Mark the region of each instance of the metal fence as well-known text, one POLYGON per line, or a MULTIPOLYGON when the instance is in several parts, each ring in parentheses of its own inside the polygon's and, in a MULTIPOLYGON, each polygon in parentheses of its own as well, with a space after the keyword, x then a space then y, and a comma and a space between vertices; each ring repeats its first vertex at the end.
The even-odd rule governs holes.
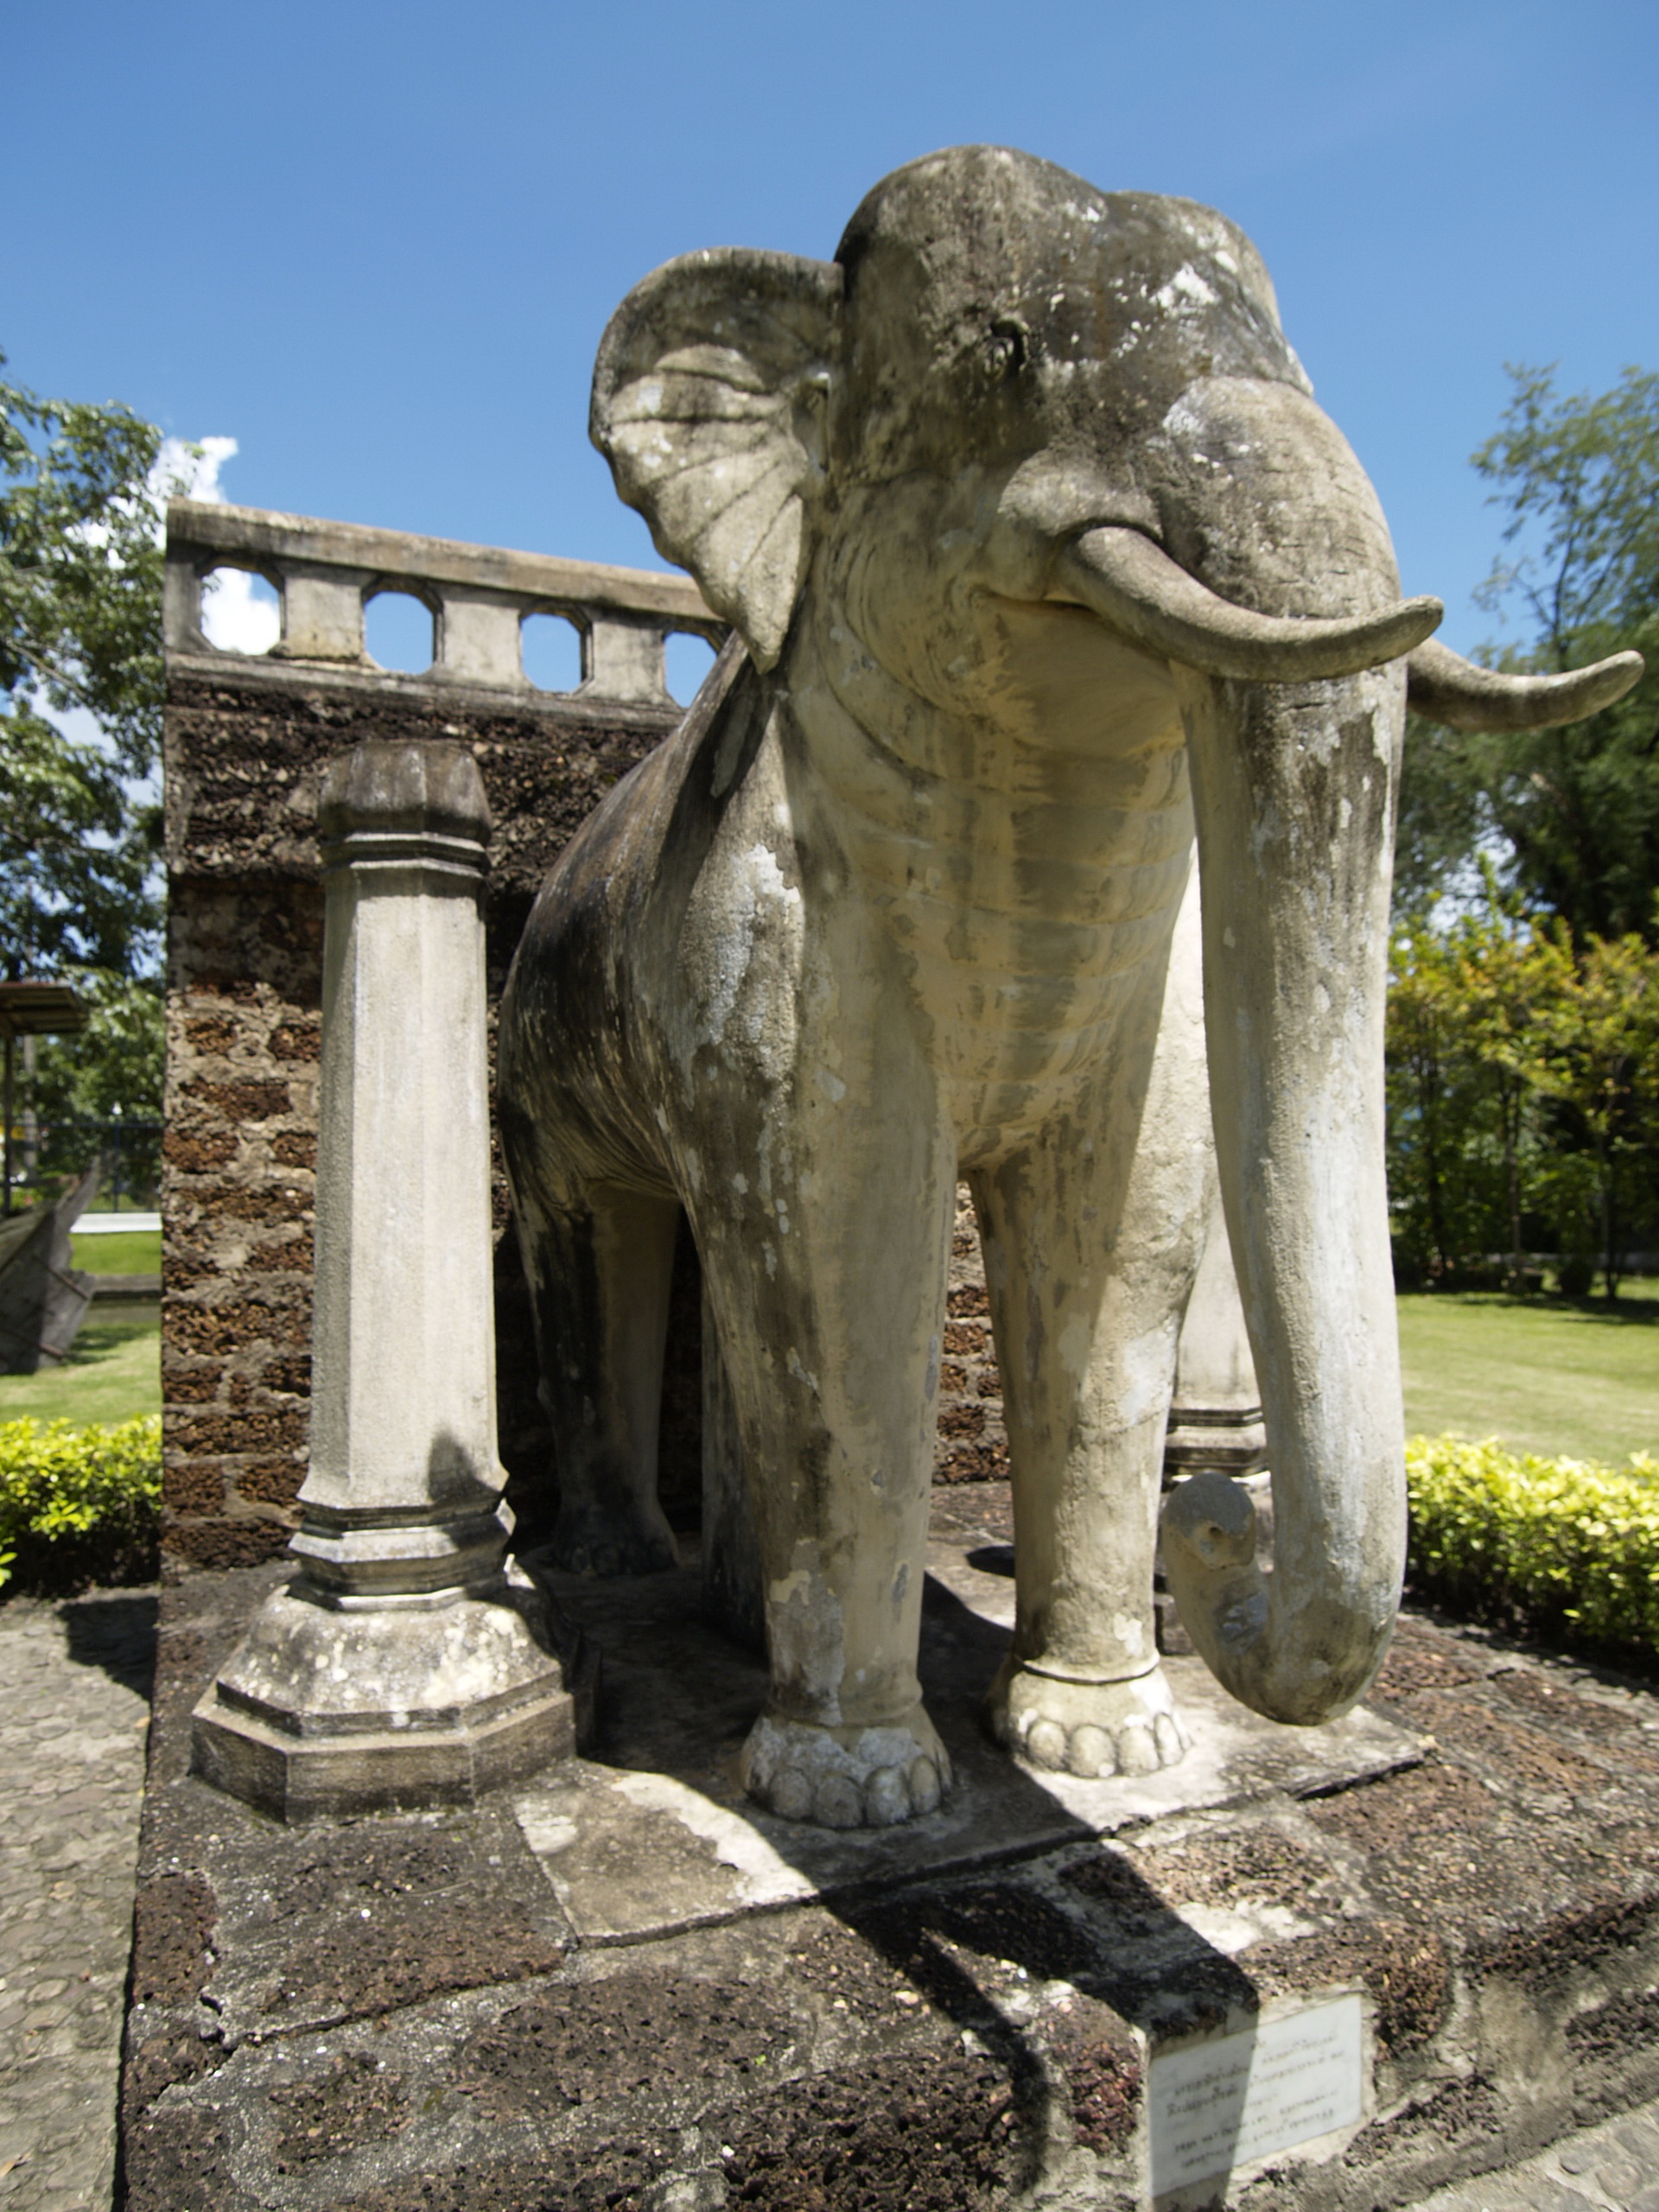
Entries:
POLYGON ((61 1193, 67 1185, 96 1163, 101 1171, 94 1205, 101 1211, 150 1211, 159 1204, 162 1122, 134 1119, 40 1122, 25 1116, 6 1132, 5 1166, 0 1180, 5 1213, 61 1193))

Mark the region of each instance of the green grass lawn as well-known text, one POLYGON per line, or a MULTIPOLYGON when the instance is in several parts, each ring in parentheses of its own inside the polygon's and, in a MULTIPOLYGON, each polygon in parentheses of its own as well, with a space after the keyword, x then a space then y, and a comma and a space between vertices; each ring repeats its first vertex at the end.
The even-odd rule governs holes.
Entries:
POLYGON ((1397 1300, 1408 1433, 1454 1433, 1473 1440, 1496 1435, 1511 1448, 1618 1464, 1636 1450, 1659 1452, 1659 1281, 1632 1278, 1611 1309, 1603 1300, 1516 1300, 1496 1294, 1406 1294, 1397 1300))
POLYGON ((42 1421, 65 1419, 77 1427, 112 1423, 161 1411, 159 1322, 153 1306, 127 1317, 104 1319, 95 1312, 81 1326, 67 1361, 34 1375, 0 1375, 0 1421, 31 1416, 42 1421))
POLYGON ((92 1234, 72 1234, 73 1263, 79 1270, 99 1274, 144 1274, 160 1273, 162 1242, 160 1230, 122 1231, 92 1234))

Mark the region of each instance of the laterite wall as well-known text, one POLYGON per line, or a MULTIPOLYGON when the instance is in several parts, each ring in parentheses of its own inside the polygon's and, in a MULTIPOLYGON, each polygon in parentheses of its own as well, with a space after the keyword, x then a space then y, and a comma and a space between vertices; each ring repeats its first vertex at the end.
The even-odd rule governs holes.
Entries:
MULTIPOLYGON (((490 990, 493 1007, 541 875, 596 798, 660 740, 674 717, 640 709, 504 717, 448 700, 436 706, 174 677, 167 698, 167 758, 169 792, 168 1062, 163 1198, 165 1231, 162 1337, 167 1548, 176 1560, 206 1567, 251 1563, 283 1547, 305 1465, 308 1420, 310 1305, 323 906, 314 833, 315 798, 327 762, 363 737, 459 737, 478 759, 497 825, 486 909, 490 990)), ((544 1449, 514 1254, 505 1254, 501 1329, 503 1455, 516 1471, 533 1469, 544 1449)), ((497 1166, 497 1227, 506 1228, 506 1195, 497 1166)))

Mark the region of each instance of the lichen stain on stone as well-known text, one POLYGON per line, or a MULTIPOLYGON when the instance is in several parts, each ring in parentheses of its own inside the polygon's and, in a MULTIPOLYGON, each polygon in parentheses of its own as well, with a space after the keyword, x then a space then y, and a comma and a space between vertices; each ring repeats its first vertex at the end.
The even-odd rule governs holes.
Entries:
POLYGON ((797 1563, 788 1575, 772 1582, 768 1592, 767 1621, 774 1682, 791 1685, 807 1694, 820 1709, 817 1716, 832 1725, 840 1710, 839 1697, 845 1658, 842 1608, 821 1572, 817 1543, 805 1542, 797 1545, 797 1563))

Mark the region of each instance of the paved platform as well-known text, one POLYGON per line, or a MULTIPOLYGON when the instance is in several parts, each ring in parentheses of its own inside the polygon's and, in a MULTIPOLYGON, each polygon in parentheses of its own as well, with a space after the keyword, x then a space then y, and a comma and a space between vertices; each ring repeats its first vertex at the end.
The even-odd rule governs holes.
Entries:
MULTIPOLYGON (((931 1821, 882 1838, 817 1838, 743 1805, 728 1764, 758 1689, 753 1663, 696 1622, 688 1580, 567 1587, 608 1665, 608 1732, 596 1758, 470 1812, 281 1829, 187 1776, 188 1709, 277 1569, 194 1578, 165 1595, 125 2063, 124 2146, 130 2212, 693 2212, 718 2206, 940 2212, 998 2204, 1128 2208, 1145 2202, 1148 2062, 1221 2036, 1303 2017, 1344 1993, 1364 2018, 1364 2108, 1326 2138, 1239 2169, 1225 2202, 1255 2212, 1374 2212, 1457 2188, 1456 2208, 1601 2204, 1602 2145, 1569 2183, 1573 2130, 1606 2121, 1618 2150, 1659 2086, 1659 1700, 1643 1688, 1408 1618, 1369 1714, 1326 1744, 1203 1707, 1203 1685, 1181 1681, 1200 1739, 1186 1784, 1099 1802, 1007 1765, 978 1738, 972 1706, 1005 1632, 1007 1493, 982 1484, 939 1496, 924 1665, 935 1716, 963 1765, 963 1799, 931 1821)), ((1166 2202, 1219 2202, 1213 2187, 1166 2202)))
POLYGON ((124 2011, 156 1608, 154 1592, 117 1592, 51 1604, 16 1597, 0 1607, 0 2206, 7 2212, 104 2212, 110 2204, 116 2145, 117 2076, 124 2011))
MULTIPOLYGON (((225 1804, 188 1783, 222 1872, 211 1899, 179 1863, 148 1879, 138 2023, 208 1968, 183 2050, 151 2034, 129 2048, 131 2118, 190 2136, 204 2089, 239 2145, 240 2180, 215 2155, 140 2177, 134 2205, 321 2205, 342 2174, 383 2164, 386 2144, 413 2131, 435 2171, 351 2201, 397 2206, 794 2204, 814 2150, 870 2135, 908 2195, 884 2194, 881 2161, 848 2164, 823 2205, 990 2203, 1007 2196, 1010 2137, 1041 2138, 1038 2202, 1128 2204, 1102 2145, 1134 2135, 1134 2051, 1090 2035, 1134 2013, 1133 1967, 1168 1954, 1169 1918, 1203 1939, 1188 1967, 1233 1967, 1271 2007, 1274 1943, 1319 1947, 1331 1898, 1285 1879, 1299 1842, 1326 1855, 1346 1828, 1380 1828, 1431 1777, 1465 1775, 1518 1817, 1452 1834, 1395 1829, 1394 1896, 1440 1860, 1492 1927, 1484 1955, 1447 1912, 1454 1989, 1411 2094, 1375 2115, 1331 2164, 1246 2183, 1236 2202, 1420 2207, 1434 2212, 1659 2212, 1659 2103, 1634 2104, 1659 2037, 1649 1922, 1655 1853, 1560 1907, 1555 1853, 1592 1786, 1574 1757, 1627 1767, 1604 1806, 1659 1761, 1659 1700, 1592 1674, 1408 1618, 1377 1719, 1332 1795, 1297 1795, 1306 1770, 1249 1771, 1249 1745, 1232 1740, 1248 1803, 1217 1789, 1226 1734, 1201 1731, 1189 1815, 1153 1803, 1105 1808, 1001 1776, 996 1753, 957 1738, 977 1810, 931 1871, 915 1829, 881 1840, 895 1854, 882 1868, 836 1866, 849 1840, 808 1838, 721 1801, 717 1750, 749 1694, 747 1664, 685 1618, 685 1588, 656 1580, 629 1592, 588 1588, 595 1621, 623 1600, 606 1757, 523 1791, 481 1821, 377 1822, 296 1834, 252 1821, 265 1847, 235 1877, 225 1804), (290 2155, 249 2194, 260 2098, 238 2103, 238 2046, 276 2060, 263 2101, 290 2155), (416 2079, 446 2127, 423 2130, 382 2055, 412 2034, 430 2064, 416 2079), (691 2112, 665 2161, 642 2127, 621 2140, 609 2123, 632 2107, 635 2120, 691 2112), (754 2148, 771 2063, 798 2113, 754 2148), (482 2113, 480 2164, 453 2163, 456 2102, 482 2113), (1485 2044, 1509 2068, 1472 2065, 1460 2007, 1498 2018, 1485 2044), (1389 2139, 1414 2145, 1418 2180, 1384 2177, 1389 2139), (937 2147, 906 2142, 965 2092, 937 2147), (748 2118, 707 2158, 709 2115, 748 2118), (603 2121, 582 2166, 570 2114, 603 2121), (1079 1902, 1108 1955, 1074 1947, 1079 1902), (1432 2192, 1434 2166, 1492 2169, 1432 2192), (821 2032, 791 2044, 778 2029, 806 2015, 821 2032), (1506 1873, 1489 1854, 1504 1839, 1516 1851, 1506 1873)), ((118 2040, 126 1967, 156 1596, 129 1591, 0 1607, 0 2207, 10 2212, 102 2212, 111 2202, 118 2040)), ((929 1624, 982 1659, 1006 1602, 999 1493, 945 1495, 929 1624)), ((1384 2079, 1434 2013, 1433 1974, 1402 1976, 1398 1938, 1363 1910, 1389 1869, 1371 1866, 1348 1904, 1361 1986, 1370 1987, 1384 2079)), ((227 1637, 255 1592, 232 1577, 169 1597, 176 1688, 227 1637)), ((1620 1858, 1617 1825, 1597 1842, 1603 1876, 1620 1858)))
POLYGON ((1570 2136, 1536 2158, 1503 2171, 1438 2193, 1417 2208, 1415 2212, 1659 2212, 1659 2104, 1651 2103, 1636 2112, 1570 2136))

